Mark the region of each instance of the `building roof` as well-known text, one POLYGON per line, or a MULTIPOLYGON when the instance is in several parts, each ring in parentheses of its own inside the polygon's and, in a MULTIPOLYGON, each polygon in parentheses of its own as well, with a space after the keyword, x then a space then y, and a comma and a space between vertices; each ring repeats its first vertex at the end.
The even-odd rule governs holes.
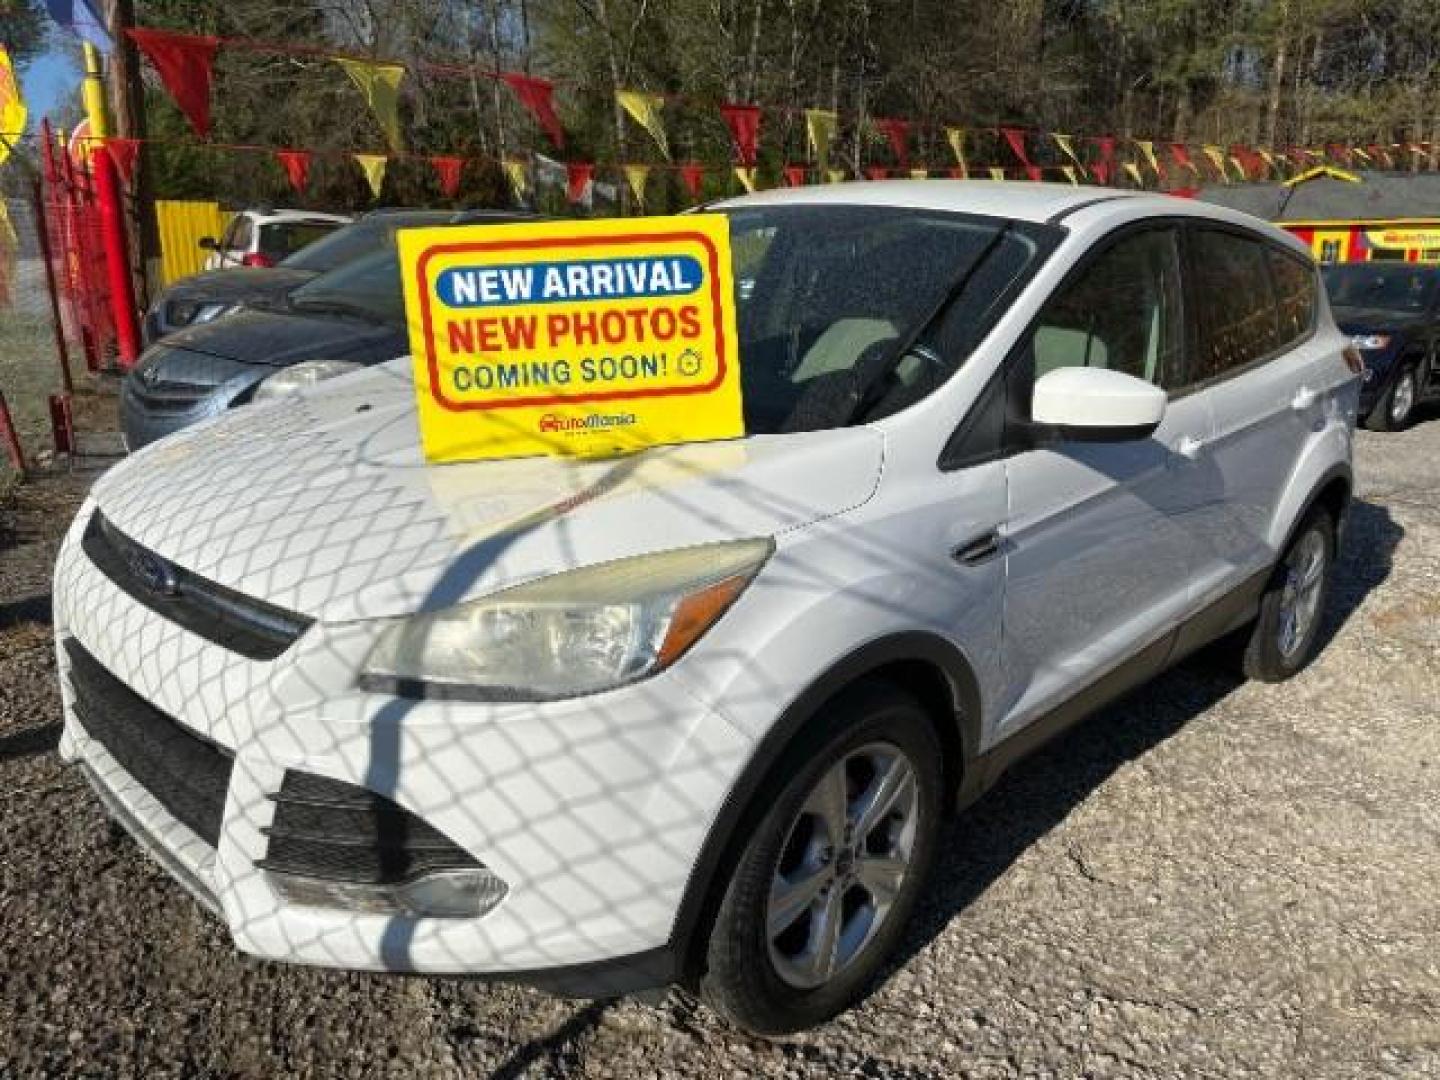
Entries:
POLYGON ((1200 200, 1242 211, 1271 221, 1300 222, 1424 220, 1440 220, 1440 173, 1416 173, 1360 172, 1360 184, 1323 175, 1288 188, 1276 183, 1254 183, 1204 186, 1195 196, 1200 200))

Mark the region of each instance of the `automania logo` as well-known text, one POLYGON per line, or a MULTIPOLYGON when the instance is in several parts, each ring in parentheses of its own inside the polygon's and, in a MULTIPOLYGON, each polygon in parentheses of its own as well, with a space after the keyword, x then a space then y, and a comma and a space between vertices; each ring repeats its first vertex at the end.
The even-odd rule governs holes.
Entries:
POLYGON ((611 414, 593 413, 582 416, 568 416, 548 412, 539 419, 538 428, 541 433, 583 432, 631 426, 637 423, 637 417, 633 414, 625 413, 611 414))

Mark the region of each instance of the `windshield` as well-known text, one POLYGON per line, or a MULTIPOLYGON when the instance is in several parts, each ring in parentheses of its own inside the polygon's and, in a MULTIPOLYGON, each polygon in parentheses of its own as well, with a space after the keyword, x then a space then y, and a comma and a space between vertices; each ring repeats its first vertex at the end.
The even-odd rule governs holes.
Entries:
POLYGON ((1440 278, 1433 270, 1391 263, 1379 264, 1361 264, 1331 265, 1323 267, 1322 272, 1332 306, 1376 308, 1404 312, 1419 312, 1427 310, 1440 278))
POLYGON ((446 224, 454 215, 452 211, 415 211, 371 216, 334 231, 324 238, 290 255, 279 265, 300 270, 324 273, 384 245, 393 245, 395 232, 401 228, 446 224))
POLYGON ((354 259, 304 284, 290 293, 290 305, 297 310, 336 313, 388 324, 404 325, 404 313, 397 250, 391 245, 354 259))
POLYGON ((882 207, 787 205, 729 210, 736 285, 742 381, 747 431, 761 433, 830 428, 897 411, 930 393, 958 369, 991 326, 1015 285, 1035 268, 1043 228, 937 211, 882 207))
POLYGON ((261 226, 258 246, 261 253, 272 261, 282 260, 333 234, 344 223, 323 221, 285 221, 265 224, 261 226))

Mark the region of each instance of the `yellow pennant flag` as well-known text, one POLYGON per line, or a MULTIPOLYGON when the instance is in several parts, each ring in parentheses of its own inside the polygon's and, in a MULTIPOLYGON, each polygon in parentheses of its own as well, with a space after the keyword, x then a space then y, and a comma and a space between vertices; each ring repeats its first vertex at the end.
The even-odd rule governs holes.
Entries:
POLYGON ((825 173, 827 182, 832 183, 839 183, 845 181, 845 173, 843 169, 827 169, 825 173))
POLYGON ((1276 161, 1273 153, 1264 149, 1259 149, 1257 152, 1266 164, 1268 170, 1272 172, 1276 169, 1276 161))
POLYGON ((1140 149, 1152 171, 1158 176, 1160 175, 1160 169, 1154 147, 1153 141, 1145 140, 1135 140, 1136 144, 1140 149))
POLYGON ((992 167, 989 168, 989 174, 992 180, 1001 181, 1005 180, 1005 170, 1001 167, 992 167))
POLYGON ((1132 180, 1137 187, 1144 187, 1144 180, 1140 168, 1136 163, 1130 162, 1126 162, 1123 167, 1132 180))
POLYGON ((645 203, 645 191, 651 166, 643 164, 627 164, 623 168, 626 179, 638 205, 643 210, 645 203))
POLYGON ((660 95, 636 91, 622 90, 617 93, 618 100, 624 110, 642 127, 649 133, 665 158, 669 159, 670 153, 661 115, 664 102, 660 95))
MULTIPOLYGON (((1360 147, 1350 147, 1351 151, 1353 155, 1360 159, 1363 163, 1368 164, 1372 163, 1372 156, 1360 147)), ((1265 151, 1261 151, 1261 155, 1265 155, 1265 151)))
POLYGON ((964 152, 965 129, 954 127, 947 127, 945 131, 946 139, 951 149, 957 164, 960 168, 969 171, 964 152))
POLYGON ((1219 173, 1228 180, 1227 172, 1225 165, 1224 154, 1218 146, 1212 145, 1205 145, 1202 149, 1219 173))
POLYGON ((1228 160, 1235 168, 1241 180, 1248 180, 1248 175, 1244 165, 1241 161, 1238 156, 1231 155, 1228 160))
POLYGON ((509 185, 516 200, 522 202, 527 198, 530 189, 529 176, 526 164, 523 160, 515 159, 505 159, 502 164, 509 185))
POLYGON ((341 66, 363 95, 382 130, 391 149, 397 153, 403 150, 399 127, 398 94, 400 84, 405 74, 405 66, 398 64, 336 58, 336 62, 341 66))
POLYGON ((388 161, 387 157, 383 155, 356 153, 352 156, 362 170, 375 198, 379 199, 388 161))
POLYGON ((829 149, 835 134, 837 123, 837 114, 833 111, 817 109, 805 110, 807 140, 818 167, 822 172, 827 170, 829 149))
POLYGON ((1061 168, 1063 173, 1072 185, 1078 185, 1079 181, 1078 179, 1076 167, 1069 165, 1063 165, 1061 168))
POLYGON ((12 59, 4 45, 0 43, 0 137, 0 164, 4 163, 9 156, 13 146, 24 132, 28 113, 14 70, 12 59))
POLYGON ((926 179, 929 177, 929 170, 922 168, 915 168, 910 170, 909 174, 911 179, 917 179, 915 180, 926 179))
POLYGON ((1077 167, 1084 168, 1073 146, 1072 136, 1058 133, 1052 133, 1052 137, 1055 142, 1063 152, 1074 164, 1077 167))
POLYGON ((748 193, 753 193, 756 189, 756 185, 757 167, 744 167, 738 166, 734 168, 734 174, 748 193))

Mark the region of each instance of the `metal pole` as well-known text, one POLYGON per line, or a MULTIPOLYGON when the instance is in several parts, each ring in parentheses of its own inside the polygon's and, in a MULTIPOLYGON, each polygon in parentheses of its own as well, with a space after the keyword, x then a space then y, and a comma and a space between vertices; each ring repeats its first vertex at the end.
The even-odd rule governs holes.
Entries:
POLYGON ((2 390, 0 393, 0 443, 4 444, 7 454, 16 470, 23 474, 25 470, 25 461, 22 448, 7 404, 2 390))
POLYGON ((73 393, 73 385, 66 342, 61 319, 57 282, 53 262, 42 184, 36 177, 32 187, 37 236, 44 269, 51 312, 54 338, 64 392, 68 395, 73 393))
POLYGON ((103 239, 121 369, 127 370, 133 366, 139 355, 139 337, 134 292, 127 253, 122 201, 117 167, 106 148, 100 147, 91 151, 91 168, 101 212, 103 239))

